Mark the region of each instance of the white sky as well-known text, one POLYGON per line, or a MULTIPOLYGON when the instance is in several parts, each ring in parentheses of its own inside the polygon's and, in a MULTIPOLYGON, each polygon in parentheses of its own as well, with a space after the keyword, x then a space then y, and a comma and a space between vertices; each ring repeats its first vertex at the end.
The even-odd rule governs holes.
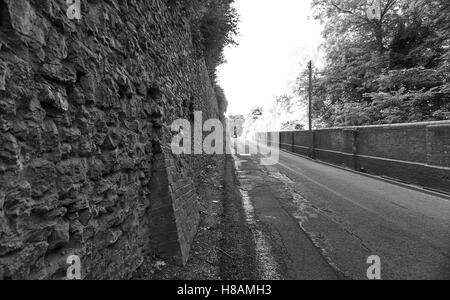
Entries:
POLYGON ((225 90, 229 103, 228 114, 246 114, 257 105, 266 106, 272 102, 276 96, 292 92, 291 85, 306 65, 307 60, 314 58, 317 53, 316 49, 321 42, 321 27, 312 17, 311 0, 235 0, 235 6, 240 16, 239 36, 237 39, 239 46, 225 49, 227 63, 219 68, 219 83, 225 90))

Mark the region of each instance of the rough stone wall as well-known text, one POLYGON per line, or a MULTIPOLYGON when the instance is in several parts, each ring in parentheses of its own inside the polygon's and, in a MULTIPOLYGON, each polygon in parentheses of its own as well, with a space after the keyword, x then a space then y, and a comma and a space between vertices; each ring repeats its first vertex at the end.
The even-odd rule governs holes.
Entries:
POLYGON ((164 0, 142 1, 130 0, 82 1, 82 20, 73 22, 66 17, 67 6, 64 0, 0 0, 0 279, 42 279, 65 278, 67 256, 74 254, 81 256, 83 277, 89 279, 120 279, 130 277, 148 255, 158 253, 181 263, 186 261, 198 221, 197 199, 193 189, 192 158, 172 157, 168 145, 172 137, 167 126, 180 117, 192 119, 194 109, 203 110, 205 118, 218 115, 217 105, 204 62, 193 47, 190 23, 190 12, 185 1, 164 0))

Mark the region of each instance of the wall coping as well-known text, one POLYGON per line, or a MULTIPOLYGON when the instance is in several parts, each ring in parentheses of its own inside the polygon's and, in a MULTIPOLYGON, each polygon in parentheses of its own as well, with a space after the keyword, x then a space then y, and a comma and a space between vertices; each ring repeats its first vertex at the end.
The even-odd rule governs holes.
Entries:
MULTIPOLYGON (((390 128, 413 127, 433 126, 434 127, 444 125, 450 125, 450 120, 445 120, 447 121, 432 121, 424 122, 408 123, 388 124, 374 125, 358 126, 354 126, 334 127, 317 129, 313 129, 313 131, 317 131, 340 130, 350 130, 370 128, 390 128)), ((300 130, 298 131, 281 131, 278 133, 285 133, 306 132, 310 132, 307 130, 300 130)), ((265 132, 258 132, 258 134, 261 133, 267 133, 265 132)))

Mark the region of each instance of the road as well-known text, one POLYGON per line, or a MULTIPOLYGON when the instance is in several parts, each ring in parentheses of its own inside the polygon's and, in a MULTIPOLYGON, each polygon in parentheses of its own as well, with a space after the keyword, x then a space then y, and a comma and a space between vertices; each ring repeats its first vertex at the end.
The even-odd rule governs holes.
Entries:
POLYGON ((235 163, 248 224, 252 229, 261 268, 261 277, 267 279, 367 279, 368 257, 375 255, 380 256, 382 279, 450 279, 450 200, 316 162, 285 152, 281 152, 279 163, 274 166, 261 166, 259 156, 235 156, 235 163), (263 271, 265 265, 271 266, 267 272, 263 271))

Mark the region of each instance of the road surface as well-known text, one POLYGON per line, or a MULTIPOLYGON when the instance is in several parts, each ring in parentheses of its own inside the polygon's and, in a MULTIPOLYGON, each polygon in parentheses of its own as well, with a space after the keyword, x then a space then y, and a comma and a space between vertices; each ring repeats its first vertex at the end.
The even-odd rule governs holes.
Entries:
POLYGON ((281 152, 279 163, 274 166, 261 166, 259 156, 236 156, 235 161, 238 179, 249 225, 252 229, 261 268, 261 277, 265 279, 367 279, 368 257, 375 255, 381 259, 381 269, 382 279, 450 279, 450 201, 446 199, 316 162, 285 152, 281 152), (265 265, 271 266, 268 270, 264 270, 265 265))

